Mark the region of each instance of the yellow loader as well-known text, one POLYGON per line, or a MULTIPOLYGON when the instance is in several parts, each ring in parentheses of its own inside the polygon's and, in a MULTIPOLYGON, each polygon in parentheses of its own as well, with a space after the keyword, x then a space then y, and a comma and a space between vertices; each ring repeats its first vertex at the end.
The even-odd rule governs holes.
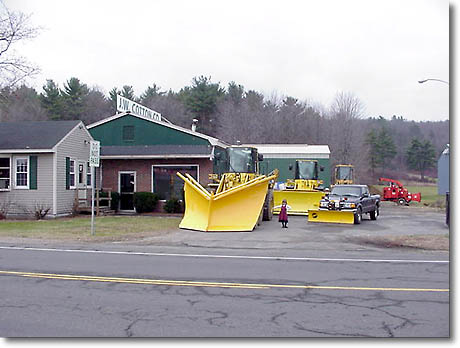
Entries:
MULTIPOLYGON (((288 179, 283 190, 276 190, 273 192, 274 198, 274 214, 279 214, 281 205, 283 200, 286 199, 290 209, 287 213, 294 215, 308 215, 308 211, 312 209, 318 209, 319 202, 325 193, 317 189, 323 184, 323 181, 318 179, 318 161, 314 160, 296 160, 295 169, 295 180, 288 179)), ((290 166, 289 170, 292 170, 292 166, 290 166)), ((319 170, 323 170, 322 166, 319 170)))
POLYGON ((212 189, 208 190, 201 185, 191 175, 176 173, 184 181, 185 211, 184 216, 179 226, 181 228, 208 232, 227 231, 252 231, 260 220, 271 220, 273 205, 273 187, 278 175, 277 169, 268 175, 259 175, 259 161, 263 160, 263 156, 257 153, 257 149, 248 147, 234 146, 227 148, 225 161, 226 171, 223 175, 210 174, 211 179, 216 180, 215 185, 211 185, 212 189))
POLYGON ((340 164, 335 166, 335 172, 334 183, 337 185, 350 184, 351 186, 354 182, 354 166, 349 164, 340 164))

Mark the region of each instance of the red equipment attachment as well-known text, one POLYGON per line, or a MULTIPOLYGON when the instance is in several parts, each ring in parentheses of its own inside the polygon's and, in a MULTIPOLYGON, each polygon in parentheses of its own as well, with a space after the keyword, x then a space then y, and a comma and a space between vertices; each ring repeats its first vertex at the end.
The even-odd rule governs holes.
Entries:
POLYGON ((383 188, 383 194, 382 201, 393 201, 401 205, 408 205, 412 201, 416 201, 421 202, 421 193, 410 193, 407 189, 403 187, 402 183, 396 180, 392 179, 384 178, 380 178, 379 181, 388 182, 391 184, 383 188))

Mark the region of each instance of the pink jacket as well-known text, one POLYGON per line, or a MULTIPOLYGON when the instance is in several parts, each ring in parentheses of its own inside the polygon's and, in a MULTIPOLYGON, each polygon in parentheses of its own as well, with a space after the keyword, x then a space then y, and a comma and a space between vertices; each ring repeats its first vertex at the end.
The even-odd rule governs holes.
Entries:
POLYGON ((279 220, 280 221, 288 221, 287 209, 287 205, 282 205, 280 209, 279 220))

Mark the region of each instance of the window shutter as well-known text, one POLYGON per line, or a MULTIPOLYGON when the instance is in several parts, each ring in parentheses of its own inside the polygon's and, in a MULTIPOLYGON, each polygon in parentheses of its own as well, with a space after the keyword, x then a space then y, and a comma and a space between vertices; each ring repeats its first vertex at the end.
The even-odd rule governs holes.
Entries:
POLYGON ((37 156, 31 156, 29 157, 30 169, 30 180, 29 189, 33 190, 37 190, 37 156))
POLYGON ((66 189, 69 190, 70 188, 70 157, 66 157, 66 189))

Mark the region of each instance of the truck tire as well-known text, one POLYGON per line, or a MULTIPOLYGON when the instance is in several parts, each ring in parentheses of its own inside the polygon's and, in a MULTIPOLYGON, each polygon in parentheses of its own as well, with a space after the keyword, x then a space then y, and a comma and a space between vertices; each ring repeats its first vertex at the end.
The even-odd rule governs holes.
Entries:
POLYGON ((354 224, 361 224, 362 218, 362 212, 361 208, 358 208, 357 212, 354 215, 354 224))
POLYGON ((265 198, 263 209, 263 221, 271 221, 273 217, 273 210, 274 204, 273 193, 273 189, 269 189, 265 198))
POLYGON ((372 220, 376 220, 378 215, 379 215, 379 210, 378 205, 373 212, 372 210, 369 214, 370 215, 370 219, 372 220))
POLYGON ((405 199, 403 198, 399 198, 397 202, 399 206, 400 205, 406 205, 407 203, 405 199))

